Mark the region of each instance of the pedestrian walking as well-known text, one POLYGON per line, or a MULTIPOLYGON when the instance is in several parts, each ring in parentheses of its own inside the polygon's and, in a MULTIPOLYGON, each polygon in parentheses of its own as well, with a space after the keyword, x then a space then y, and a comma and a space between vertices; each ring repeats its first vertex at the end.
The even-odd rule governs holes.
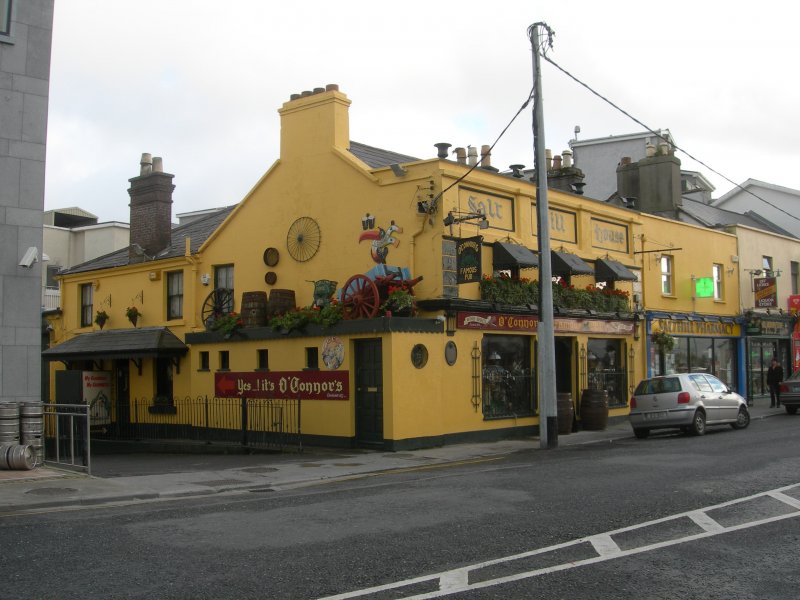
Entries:
POLYGON ((780 407, 780 391, 779 384, 783 381, 784 375, 783 369, 776 358, 773 358, 770 366, 767 372, 767 383, 769 390, 771 403, 769 407, 780 407))

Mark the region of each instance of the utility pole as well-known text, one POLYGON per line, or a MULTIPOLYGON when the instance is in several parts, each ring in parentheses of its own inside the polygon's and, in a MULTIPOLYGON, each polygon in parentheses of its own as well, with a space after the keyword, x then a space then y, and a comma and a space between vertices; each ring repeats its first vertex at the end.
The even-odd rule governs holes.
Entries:
POLYGON ((540 45, 552 48, 552 38, 554 33, 546 23, 538 22, 528 27, 528 34, 532 44, 534 93, 533 114, 534 162, 536 177, 536 199, 537 233, 539 245, 539 280, 540 296, 539 305, 537 372, 539 411, 540 447, 544 449, 558 447, 558 434, 556 400, 554 320, 552 288, 552 277, 548 202, 547 195, 547 166, 545 158, 545 147, 542 90, 540 64, 540 45), (540 28, 546 34, 545 41, 540 41, 540 28))

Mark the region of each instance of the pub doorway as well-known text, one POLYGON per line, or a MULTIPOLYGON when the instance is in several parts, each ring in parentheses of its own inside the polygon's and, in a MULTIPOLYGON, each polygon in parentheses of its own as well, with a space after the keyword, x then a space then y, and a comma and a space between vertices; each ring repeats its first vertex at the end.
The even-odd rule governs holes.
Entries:
POLYGON ((356 388, 355 399, 355 435, 356 443, 360 446, 373 447, 382 447, 384 443, 383 414, 382 350, 380 339, 355 340, 355 384, 356 388))
POLYGON ((575 354, 574 349, 576 341, 574 337, 555 337, 555 358, 556 388, 557 395, 566 394, 570 394, 570 398, 573 406, 573 414, 577 414, 577 408, 576 404, 577 396, 575 354))

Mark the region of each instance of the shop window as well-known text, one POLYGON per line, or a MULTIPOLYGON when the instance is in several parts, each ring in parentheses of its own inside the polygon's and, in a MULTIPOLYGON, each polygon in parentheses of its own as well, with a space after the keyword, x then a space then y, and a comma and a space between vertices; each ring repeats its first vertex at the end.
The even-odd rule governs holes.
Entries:
POLYGON ((156 358, 156 404, 171 404, 173 397, 173 367, 172 358, 156 358))
POLYGON ((179 319, 183 317, 183 271, 171 272, 167 274, 167 320, 179 319))
MULTIPOLYGON (((676 373, 698 372, 712 374, 733 389, 737 389, 736 368, 736 355, 735 340, 726 338, 690 337, 676 336, 673 350, 666 352, 659 351, 655 345, 651 346, 650 366, 653 375, 668 375, 676 373)), ((751 365, 760 367, 760 362, 751 359, 751 365)), ((760 368, 751 370, 760 374, 760 368)))
POLYGON ((590 390, 600 391, 605 390, 608 394, 610 406, 623 406, 627 404, 628 396, 628 373, 626 369, 622 340, 618 339, 589 339, 587 343, 587 385, 590 390))
POLYGON ((720 264, 713 264, 712 271, 713 283, 714 289, 713 291, 715 300, 722 300, 723 290, 723 266, 720 264))
POLYGON ((673 295, 674 286, 673 285, 673 257, 668 255, 662 255, 660 259, 661 275, 661 290, 663 295, 673 295))
POLYGON ((319 353, 317 347, 308 347, 305 349, 306 353, 306 369, 317 370, 319 367, 319 353))
POLYGON ((81 302, 80 323, 80 327, 87 327, 92 325, 93 321, 93 288, 91 283, 80 285, 80 298, 81 302))
POLYGON ((224 371, 230 371, 229 355, 229 351, 219 351, 219 369, 217 370, 224 371))
POLYGON ((269 355, 267 349, 257 349, 257 370, 269 370, 269 355))
POLYGON ((201 351, 199 354, 199 366, 198 370, 203 371, 210 371, 209 352, 207 351, 201 351))
POLYGON ((532 415, 535 411, 534 401, 536 385, 534 372, 531 368, 531 354, 530 337, 509 335, 487 335, 483 338, 481 351, 482 367, 482 402, 484 418, 503 418, 532 415))

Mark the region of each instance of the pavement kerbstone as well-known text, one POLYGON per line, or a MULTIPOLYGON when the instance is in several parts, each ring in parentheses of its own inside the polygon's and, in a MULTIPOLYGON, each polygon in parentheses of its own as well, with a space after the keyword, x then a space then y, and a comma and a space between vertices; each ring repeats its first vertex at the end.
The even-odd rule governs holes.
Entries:
MULTIPOLYGON (((487 443, 462 444, 393 453, 387 452, 340 451, 332 453, 310 449, 305 453, 290 457, 264 455, 260 466, 238 466, 224 469, 103 478, 46 466, 30 471, 0 471, 0 515, 61 508, 152 501, 204 496, 241 491, 279 491, 319 483, 454 463, 491 459, 517 452, 539 450, 540 438, 532 437, 487 443)), ((584 431, 558 436, 559 448, 632 438, 632 432, 627 422, 617 422, 601 431, 584 431)), ((759 419, 785 414, 782 408, 751 407, 751 419, 759 419)))

